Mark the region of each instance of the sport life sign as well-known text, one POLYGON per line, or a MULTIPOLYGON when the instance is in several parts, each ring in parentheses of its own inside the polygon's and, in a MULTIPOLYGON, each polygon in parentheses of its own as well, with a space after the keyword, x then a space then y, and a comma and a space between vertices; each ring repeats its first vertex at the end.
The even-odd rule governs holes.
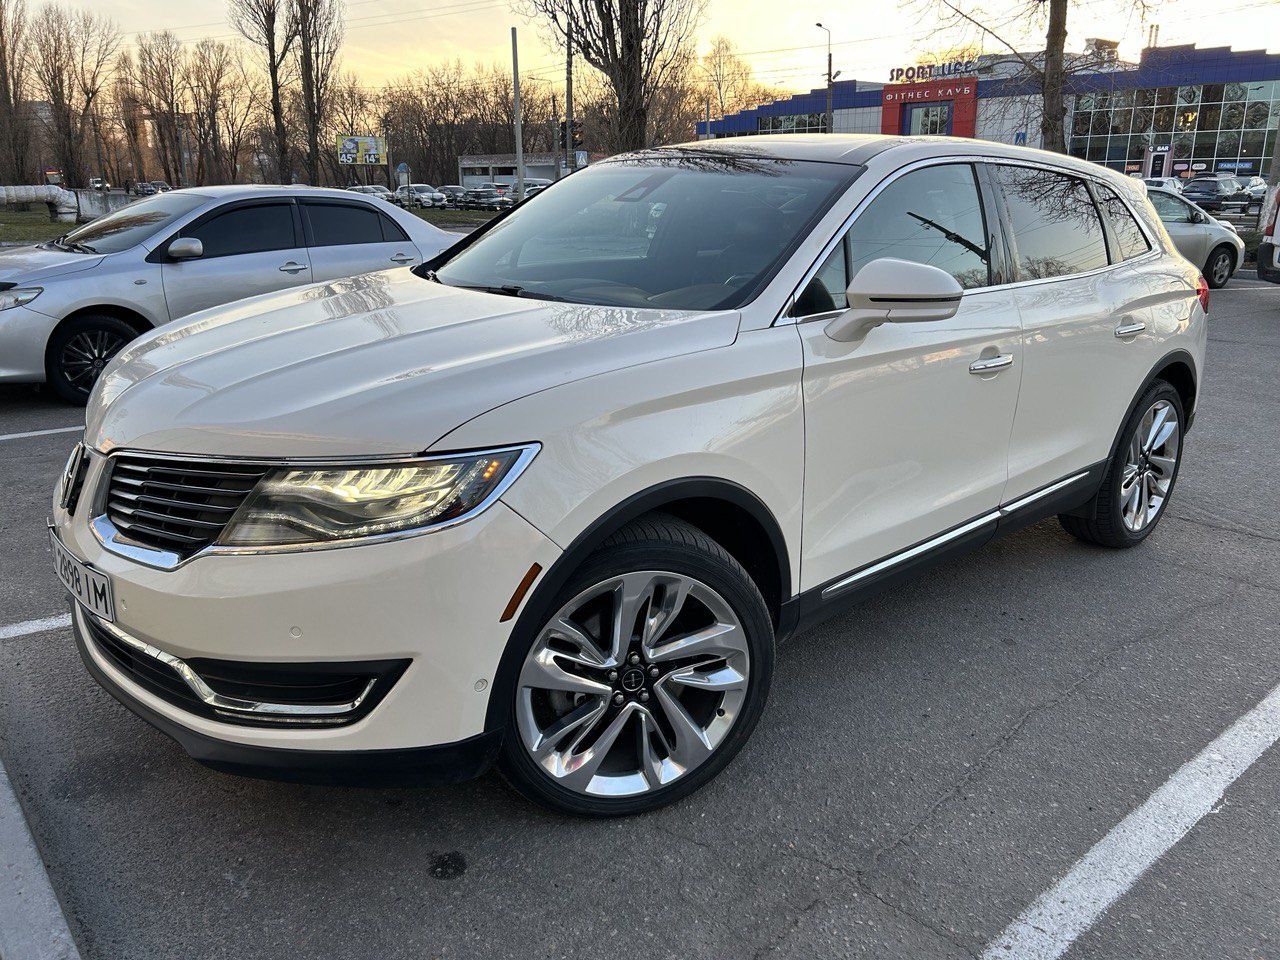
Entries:
POLYGON ((971 74, 976 70, 976 60, 957 60, 946 63, 938 64, 922 63, 909 66, 902 66, 891 69, 889 73, 890 83, 924 81, 971 74))
POLYGON ((380 165, 385 162, 386 146, 384 138, 372 136, 344 136, 338 138, 337 146, 339 163, 357 165, 380 165))

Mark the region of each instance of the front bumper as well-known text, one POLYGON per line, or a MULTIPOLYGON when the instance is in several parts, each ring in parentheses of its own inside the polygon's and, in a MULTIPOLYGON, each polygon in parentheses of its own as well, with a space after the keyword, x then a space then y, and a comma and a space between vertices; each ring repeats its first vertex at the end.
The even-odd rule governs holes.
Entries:
POLYGON ((16 306, 0 312, 0 383, 42 381, 45 377, 44 355, 48 340, 58 321, 54 318, 24 306, 16 306))
MULTIPOLYGON (((500 500, 468 523, 401 540, 304 552, 199 556, 171 571, 149 567, 105 549, 89 528, 87 502, 74 519, 55 507, 53 527, 65 548, 113 580, 118 628, 131 637, 187 662, 226 661, 254 665, 408 662, 368 713, 340 726, 244 725, 165 699, 130 676, 86 635, 85 615, 76 610, 77 640, 92 674, 128 707, 178 740, 197 758, 223 764, 300 766, 291 753, 307 754, 307 765, 364 767, 381 754, 437 748, 445 755, 465 755, 501 732, 486 729, 489 694, 513 624, 500 619, 516 588, 534 562, 548 570, 560 549, 500 500), (335 765, 334 757, 351 756, 335 765)), ((103 458, 95 457, 85 487, 95 489, 103 458)), ((467 762, 458 761, 462 772, 476 772, 467 762)))

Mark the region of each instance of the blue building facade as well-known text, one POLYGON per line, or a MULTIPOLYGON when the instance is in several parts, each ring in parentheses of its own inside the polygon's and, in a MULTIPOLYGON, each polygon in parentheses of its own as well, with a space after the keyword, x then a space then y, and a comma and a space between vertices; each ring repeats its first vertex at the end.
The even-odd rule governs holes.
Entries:
MULTIPOLYGON (((1137 64, 1119 61, 1107 68, 1072 76, 1068 99, 1068 149, 1071 154, 1125 172, 1153 176, 1187 177, 1210 171, 1232 172, 1242 176, 1265 175, 1275 150, 1280 118, 1280 53, 1186 46, 1169 46, 1144 49, 1137 64)), ((835 83, 833 93, 834 132, 952 132, 950 118, 956 107, 937 83, 884 85, 854 80, 835 83), (920 90, 912 109, 921 119, 909 128, 897 109, 884 108, 914 86, 920 90)), ((976 65, 977 105, 976 137, 1039 146, 1039 109, 1036 85, 1016 75, 994 76, 993 58, 984 58, 976 65)), ((823 88, 697 125, 700 138, 791 132, 825 132, 826 92, 823 88)))

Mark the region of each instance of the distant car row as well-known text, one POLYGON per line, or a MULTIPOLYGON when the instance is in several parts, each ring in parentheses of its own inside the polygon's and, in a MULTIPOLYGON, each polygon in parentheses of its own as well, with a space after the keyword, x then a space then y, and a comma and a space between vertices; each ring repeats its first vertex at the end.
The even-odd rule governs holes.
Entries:
POLYGON ((1265 196, 1267 187, 1265 179, 1259 176, 1241 177, 1230 174, 1218 173, 1198 176, 1187 179, 1175 177, 1160 177, 1142 178, 1142 182, 1149 188, 1170 190, 1186 196, 1205 210, 1226 212, 1234 208, 1243 213, 1256 204, 1260 204, 1265 196))
MULTIPOLYGON (((515 203, 516 185, 507 183, 487 182, 474 186, 446 185, 438 188, 431 185, 418 183, 400 186, 395 192, 380 184, 352 186, 347 190, 375 196, 390 203, 406 208, 442 208, 475 209, 499 211, 509 208, 515 203)), ((532 196, 549 186, 550 180, 527 177, 525 181, 525 196, 532 196)))

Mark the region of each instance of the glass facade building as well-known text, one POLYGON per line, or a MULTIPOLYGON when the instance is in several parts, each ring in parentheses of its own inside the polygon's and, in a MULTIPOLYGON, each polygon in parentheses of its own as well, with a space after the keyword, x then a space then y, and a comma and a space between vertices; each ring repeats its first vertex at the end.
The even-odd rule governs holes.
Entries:
MULTIPOLYGON (((1068 81, 1067 149, 1074 155, 1133 175, 1189 177, 1206 172, 1229 172, 1245 177, 1267 174, 1280 126, 1280 53, 1186 46, 1145 48, 1136 64, 1113 57, 1103 68, 1073 74, 1068 81)), ((968 136, 1039 147, 1039 90, 1016 70, 1007 69, 1010 57, 986 57, 978 59, 971 76, 904 84, 881 84, 855 80, 837 82, 833 87, 834 132, 904 134, 924 132, 968 136)), ((826 132, 826 89, 818 89, 697 125, 702 138, 774 133, 826 132)), ((1093 41, 1114 53, 1114 44, 1093 41)))

